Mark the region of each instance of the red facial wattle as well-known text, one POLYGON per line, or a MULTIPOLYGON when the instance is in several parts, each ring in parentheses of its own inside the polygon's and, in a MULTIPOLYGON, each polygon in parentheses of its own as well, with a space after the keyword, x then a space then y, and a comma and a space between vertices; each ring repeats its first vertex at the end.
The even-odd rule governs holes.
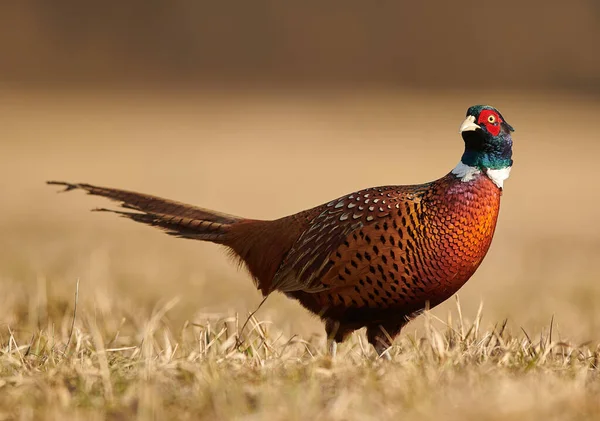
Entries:
POLYGON ((480 114, 478 119, 477 124, 481 126, 485 126, 488 132, 493 136, 497 136, 500 132, 501 128, 501 124, 503 121, 501 117, 495 111, 491 110, 482 110, 480 114))

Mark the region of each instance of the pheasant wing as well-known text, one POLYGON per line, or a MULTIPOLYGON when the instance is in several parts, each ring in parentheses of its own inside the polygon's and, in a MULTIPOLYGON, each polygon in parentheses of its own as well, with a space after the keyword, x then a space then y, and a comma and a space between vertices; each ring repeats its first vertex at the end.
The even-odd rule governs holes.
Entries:
MULTIPOLYGON (((387 219, 392 213, 397 214, 405 211, 402 207, 403 201, 415 199, 413 192, 405 192, 396 187, 381 187, 364 190, 340 198, 323 205, 320 213, 310 223, 306 231, 301 235, 287 255, 275 276, 272 285, 272 289, 284 292, 302 291, 314 293, 338 287, 345 282, 343 277, 334 279, 330 275, 337 272, 341 265, 350 264, 359 249, 364 248, 363 242, 369 243, 374 240, 374 232, 389 229, 387 219)), ((357 262, 355 268, 362 272, 370 270, 367 260, 363 255, 364 262, 357 262)), ((394 246, 388 242, 389 248, 394 246)))

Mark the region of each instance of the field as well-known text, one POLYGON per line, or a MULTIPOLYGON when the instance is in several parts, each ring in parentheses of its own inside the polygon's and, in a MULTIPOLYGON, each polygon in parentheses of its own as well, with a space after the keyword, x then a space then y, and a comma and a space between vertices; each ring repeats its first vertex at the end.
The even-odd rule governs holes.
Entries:
POLYGON ((597 167, 600 145, 596 123, 600 110, 598 99, 557 93, 397 92, 317 92, 228 93, 218 92, 2 91, 0 107, 0 420, 86 419, 186 419, 467 420, 597 419, 600 412, 598 359, 600 355, 600 235, 597 167), (456 164, 463 150, 458 128, 467 106, 483 102, 497 106, 515 129, 515 166, 505 188, 497 232, 487 259, 459 295, 409 324, 391 349, 392 361, 378 360, 360 331, 339 347, 335 361, 326 356, 323 325, 294 302, 280 295, 271 296, 241 333, 243 322, 262 299, 245 272, 238 270, 217 246, 171 238, 151 228, 87 210, 110 203, 78 193, 60 194, 43 183, 51 179, 78 181, 142 191, 253 218, 274 218, 313 206, 354 190, 375 185, 419 183, 442 176, 456 164))

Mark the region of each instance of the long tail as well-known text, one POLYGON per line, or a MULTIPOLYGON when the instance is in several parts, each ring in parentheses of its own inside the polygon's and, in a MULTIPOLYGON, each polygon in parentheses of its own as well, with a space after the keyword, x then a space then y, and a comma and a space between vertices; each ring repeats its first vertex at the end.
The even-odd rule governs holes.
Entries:
POLYGON ((125 211, 102 208, 94 209, 96 211, 110 212, 126 218, 162 229, 168 234, 178 237, 213 242, 228 247, 234 257, 249 270, 258 288, 266 295, 271 291, 271 282, 285 255, 304 229, 304 224, 293 216, 271 221, 247 219, 162 198, 140 193, 79 183, 71 183, 59 181, 48 181, 47 184, 63 186, 65 191, 80 189, 91 195, 101 196, 118 202, 125 211))
POLYGON ((79 189, 83 190, 92 195, 101 196, 121 203, 121 207, 136 212, 98 208, 93 211, 111 212, 126 218, 163 229, 167 234, 182 238, 210 241, 223 244, 223 240, 232 225, 243 220, 243 218, 174 201, 140 193, 79 183, 71 183, 59 181, 48 181, 46 184, 64 186, 64 192, 79 189))

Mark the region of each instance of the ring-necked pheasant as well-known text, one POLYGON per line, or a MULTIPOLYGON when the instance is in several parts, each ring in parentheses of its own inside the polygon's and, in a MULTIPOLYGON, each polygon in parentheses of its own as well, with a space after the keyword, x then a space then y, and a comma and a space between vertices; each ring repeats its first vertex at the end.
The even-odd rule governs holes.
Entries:
POLYGON ((458 165, 444 177, 426 184, 367 188, 293 215, 270 221, 247 219, 144 194, 97 186, 52 181, 47 183, 66 186, 65 191, 79 189, 120 202, 125 211, 98 209, 117 213, 127 218, 164 229, 169 234, 179 237, 213 242, 228 247, 246 266, 264 296, 276 290, 296 299, 306 308, 324 320, 332 351, 352 331, 366 326, 368 340, 381 355, 407 322, 427 306, 434 307, 451 296, 471 277, 486 255, 494 234, 504 179, 508 178, 512 163, 511 127, 494 107, 478 105, 468 109, 466 118, 459 129, 466 147, 458 165))

